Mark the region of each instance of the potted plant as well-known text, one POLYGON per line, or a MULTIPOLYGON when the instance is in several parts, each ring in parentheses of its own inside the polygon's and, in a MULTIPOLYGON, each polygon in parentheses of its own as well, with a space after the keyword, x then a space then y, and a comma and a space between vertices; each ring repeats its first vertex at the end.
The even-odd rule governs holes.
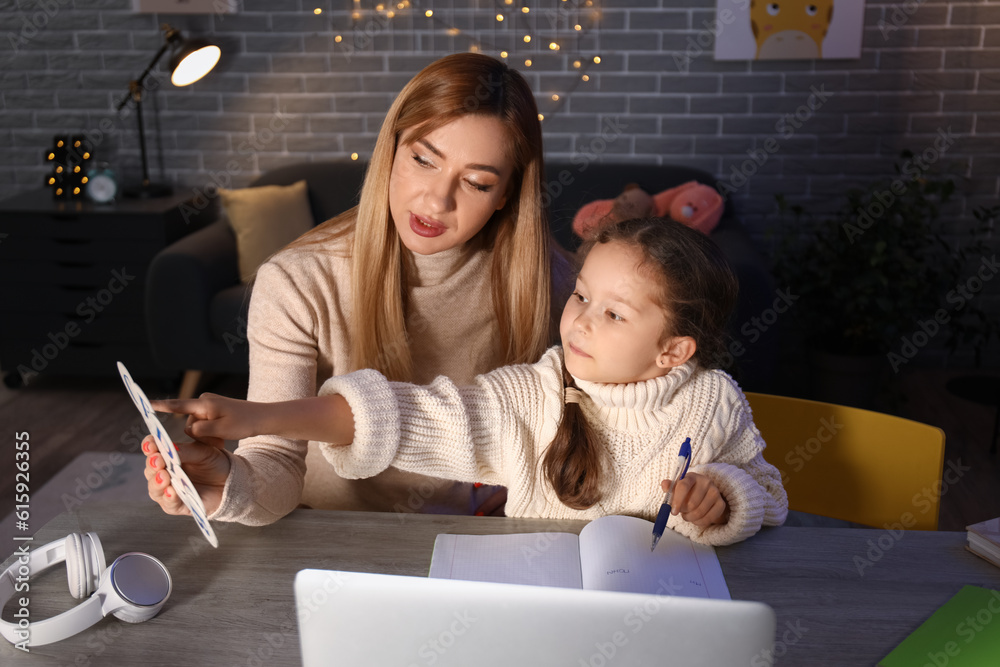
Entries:
POLYGON ((911 152, 902 152, 903 164, 895 164, 896 177, 876 180, 864 188, 847 191, 844 202, 831 215, 809 216, 801 205, 790 205, 782 195, 776 196, 780 215, 772 270, 780 284, 799 297, 792 309, 813 367, 814 393, 822 400, 870 407, 880 386, 879 375, 893 368, 894 353, 904 361, 894 367, 896 371, 924 346, 943 332, 949 332, 937 342, 955 345, 966 332, 969 310, 961 318, 939 313, 970 261, 985 253, 979 229, 965 243, 954 242, 945 232, 955 232, 940 221, 940 211, 955 191, 952 179, 929 177, 914 169, 911 152))
POLYGON ((1000 315, 988 312, 980 307, 981 301, 976 298, 984 277, 989 275, 990 270, 996 271, 996 248, 987 244, 985 239, 991 237, 996 220, 1000 218, 1000 204, 978 207, 972 212, 976 222, 973 231, 976 239, 965 250, 965 256, 982 257, 978 267, 972 267, 976 271, 967 271, 965 281, 960 280, 954 291, 949 293, 949 302, 954 306, 955 316, 946 345, 950 354, 961 348, 968 347, 973 351, 974 367, 978 369, 982 367, 982 353, 995 338, 1000 339, 1000 315))

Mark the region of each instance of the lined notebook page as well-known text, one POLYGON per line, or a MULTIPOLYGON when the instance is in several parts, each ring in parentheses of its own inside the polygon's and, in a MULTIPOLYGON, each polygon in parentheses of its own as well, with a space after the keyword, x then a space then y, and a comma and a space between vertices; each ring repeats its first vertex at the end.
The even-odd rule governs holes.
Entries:
POLYGON ((582 530, 579 538, 583 588, 590 589, 724 599, 731 599, 714 547, 696 543, 669 529, 665 531, 655 551, 650 551, 653 523, 642 519, 624 516, 608 516, 591 522, 582 530))
POLYGON ((582 586, 578 536, 568 533, 533 533, 498 535, 467 535, 439 534, 435 541, 429 577, 438 578, 576 588, 582 586))

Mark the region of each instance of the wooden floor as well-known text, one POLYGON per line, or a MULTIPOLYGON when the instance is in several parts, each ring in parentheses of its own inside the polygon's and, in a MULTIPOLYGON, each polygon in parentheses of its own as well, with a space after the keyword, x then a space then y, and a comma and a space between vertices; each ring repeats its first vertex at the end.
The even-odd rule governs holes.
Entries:
MULTIPOLYGON (((0 469, 12 472, 14 460, 12 441, 14 434, 26 431, 30 436, 30 486, 36 491, 66 464, 83 451, 137 452, 145 429, 120 380, 114 377, 100 380, 41 378, 36 382, 16 391, 0 386, 0 431, 5 441, 0 447, 0 469)), ((987 454, 995 414, 992 410, 951 395, 944 387, 947 380, 960 372, 931 369, 911 370, 901 377, 900 389, 906 400, 897 411, 899 415, 939 426, 946 432, 946 461, 971 468, 958 483, 946 489, 941 498, 940 530, 964 530, 966 525, 1000 515, 1000 462, 987 454)), ((223 377, 202 388, 226 395, 244 397, 246 391, 245 378, 223 377)), ((6 471, 0 480, 0 497, 9 507, 0 506, 0 516, 13 510, 14 474, 6 471)), ((169 390, 154 383, 139 382, 150 398, 166 397, 169 390)))

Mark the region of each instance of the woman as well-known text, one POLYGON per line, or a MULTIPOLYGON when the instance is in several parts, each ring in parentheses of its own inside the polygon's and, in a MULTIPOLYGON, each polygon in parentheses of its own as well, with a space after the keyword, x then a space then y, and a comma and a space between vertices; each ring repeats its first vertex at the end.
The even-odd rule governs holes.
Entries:
MULTIPOLYGON (((572 288, 572 271, 551 238, 540 202, 543 171, 541 132, 533 96, 523 77, 500 61, 481 54, 464 53, 443 57, 417 74, 398 95, 381 127, 357 207, 318 226, 265 263, 258 271, 249 313, 250 375, 248 401, 274 402, 316 395, 318 387, 332 375, 372 367, 392 379, 425 383, 442 374, 461 384, 500 365, 535 362, 557 335, 551 324, 572 288)), ((210 519, 260 525, 273 522, 302 503, 317 508, 473 513, 480 502, 469 485, 390 470, 367 480, 347 480, 336 476, 319 451, 302 442, 272 436, 243 439, 235 454, 226 453, 218 442, 178 444, 184 467, 201 492, 210 519)), ((155 455, 146 470, 150 496, 169 513, 187 513, 155 455)))

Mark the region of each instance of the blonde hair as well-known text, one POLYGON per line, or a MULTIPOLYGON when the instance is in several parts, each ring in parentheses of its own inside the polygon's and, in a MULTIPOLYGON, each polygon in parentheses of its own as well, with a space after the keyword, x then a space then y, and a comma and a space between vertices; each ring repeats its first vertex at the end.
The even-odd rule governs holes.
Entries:
POLYGON ((405 321, 406 272, 404 267, 402 242, 390 216, 389 203, 390 176, 399 139, 406 130, 413 130, 406 140, 413 142, 467 113, 498 118, 506 128, 505 150, 514 163, 509 195, 505 206, 494 214, 477 236, 484 248, 492 249, 491 281, 494 312, 497 323, 497 346, 495 358, 501 365, 536 362, 549 344, 551 309, 550 233, 541 204, 543 169, 541 130, 532 93, 523 76, 497 59, 481 54, 461 53, 443 57, 423 69, 406 84, 390 108, 381 128, 366 174, 358 206, 322 224, 293 243, 292 247, 320 243, 351 234, 353 294, 350 349, 352 370, 372 367, 394 381, 412 379, 412 363, 405 321))

